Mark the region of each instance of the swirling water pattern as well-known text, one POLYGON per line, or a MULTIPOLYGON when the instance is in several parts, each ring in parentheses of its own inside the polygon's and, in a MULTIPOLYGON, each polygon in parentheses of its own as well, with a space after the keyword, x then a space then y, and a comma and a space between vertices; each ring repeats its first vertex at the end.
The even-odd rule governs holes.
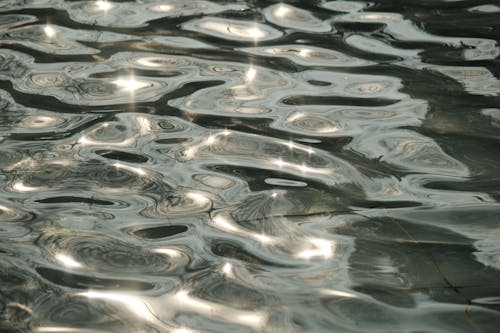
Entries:
POLYGON ((497 333, 500 329, 500 181, 498 177, 500 128, 499 5, 487 0, 326 1, 216 0, 69 1, 57 0, 0 1, 0 332, 314 332, 497 333))

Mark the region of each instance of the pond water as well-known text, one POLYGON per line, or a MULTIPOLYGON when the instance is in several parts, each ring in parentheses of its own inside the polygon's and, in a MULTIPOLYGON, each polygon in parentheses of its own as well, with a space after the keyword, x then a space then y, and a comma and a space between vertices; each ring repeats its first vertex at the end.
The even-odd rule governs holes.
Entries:
POLYGON ((495 333, 500 331, 500 94, 499 67, 500 4, 483 0, 327 1, 120 1, 4 0, 0 6, 0 332, 320 332, 495 333))

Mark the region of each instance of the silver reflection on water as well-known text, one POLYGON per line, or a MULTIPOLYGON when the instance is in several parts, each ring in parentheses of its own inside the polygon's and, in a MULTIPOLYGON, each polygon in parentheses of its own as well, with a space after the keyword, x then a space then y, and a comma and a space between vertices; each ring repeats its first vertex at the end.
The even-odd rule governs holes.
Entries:
POLYGON ((113 5, 109 2, 106 0, 99 0, 95 2, 95 3, 98 9, 103 11, 106 12, 113 8, 113 5))
POLYGON ((500 326, 499 158, 500 101, 498 4, 487 0, 461 1, 267 1, 163 0, 115 1, 9 0, 0 2, 0 229, 0 332, 323 333, 421 332, 450 333, 497 333, 500 326))
POLYGON ((145 82, 137 80, 136 80, 134 76, 130 76, 127 78, 119 78, 111 82, 116 85, 123 90, 133 93, 137 90, 149 86, 149 84, 145 82))
POLYGON ((86 297, 90 299, 99 299, 106 300, 119 303, 140 318, 149 321, 155 321, 156 318, 148 306, 140 297, 130 296, 125 294, 106 292, 94 291, 90 290, 78 294, 79 296, 86 297))
POLYGON ((52 26, 48 24, 43 28, 44 34, 49 38, 55 37, 57 32, 56 33, 56 29, 52 26))
POLYGON ((80 268, 83 266, 82 265, 70 256, 66 254, 62 253, 59 253, 54 256, 55 259, 65 266, 71 268, 80 268))
POLYGON ((33 192, 42 190, 42 188, 38 187, 30 186, 23 183, 25 182, 21 181, 17 181, 12 184, 12 188, 14 191, 21 192, 33 192))

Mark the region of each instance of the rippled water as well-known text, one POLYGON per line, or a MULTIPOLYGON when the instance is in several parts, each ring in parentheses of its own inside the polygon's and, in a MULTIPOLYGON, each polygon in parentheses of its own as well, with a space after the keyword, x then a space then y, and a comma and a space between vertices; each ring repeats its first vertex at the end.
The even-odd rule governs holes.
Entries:
POLYGON ((121 1, 4 0, 0 2, 0 332, 322 332, 495 333, 500 331, 500 177, 500 94, 499 67, 500 4, 483 0, 327 1, 121 1))

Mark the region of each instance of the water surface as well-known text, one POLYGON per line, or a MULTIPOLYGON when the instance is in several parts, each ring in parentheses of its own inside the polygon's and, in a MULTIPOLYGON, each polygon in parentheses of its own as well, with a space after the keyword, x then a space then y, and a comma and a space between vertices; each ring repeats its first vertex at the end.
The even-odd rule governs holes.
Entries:
POLYGON ((0 4, 0 332, 189 332, 497 333, 500 326, 500 196, 499 188, 500 90, 499 74, 500 5, 483 0, 331 1, 115 1, 9 0, 0 4))

